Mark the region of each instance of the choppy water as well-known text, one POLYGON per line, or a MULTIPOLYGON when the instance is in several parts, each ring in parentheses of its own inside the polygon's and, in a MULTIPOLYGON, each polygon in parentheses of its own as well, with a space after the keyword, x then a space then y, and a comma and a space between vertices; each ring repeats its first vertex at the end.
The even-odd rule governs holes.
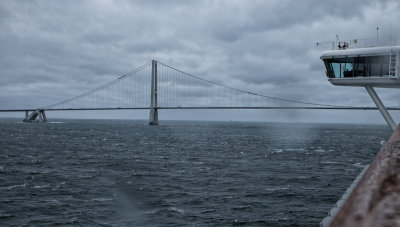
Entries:
POLYGON ((77 225, 134 226, 220 226, 240 225, 261 226, 317 226, 322 219, 365 165, 369 164, 391 132, 385 125, 379 126, 311 124, 212 122, 162 122, 162 126, 154 127, 147 126, 145 121, 111 121, 97 120, 85 121, 71 120, 44 124, 22 123, 17 120, 0 120, 0 225, 77 225))

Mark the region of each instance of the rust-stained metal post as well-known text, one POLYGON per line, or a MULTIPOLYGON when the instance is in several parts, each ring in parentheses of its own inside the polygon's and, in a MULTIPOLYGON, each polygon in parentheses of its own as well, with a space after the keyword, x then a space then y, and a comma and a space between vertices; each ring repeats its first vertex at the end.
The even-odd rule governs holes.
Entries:
POLYGON ((377 155, 361 179, 338 212, 330 224, 329 227, 352 227, 361 226, 365 227, 386 226, 400 226, 400 127, 397 127, 391 137, 386 144, 377 155))

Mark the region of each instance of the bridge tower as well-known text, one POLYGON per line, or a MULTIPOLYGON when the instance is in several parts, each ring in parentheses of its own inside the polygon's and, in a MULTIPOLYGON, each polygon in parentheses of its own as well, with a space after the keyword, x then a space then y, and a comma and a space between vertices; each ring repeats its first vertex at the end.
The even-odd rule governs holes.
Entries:
POLYGON ((23 122, 47 122, 47 120, 45 112, 43 109, 39 109, 32 111, 29 115, 29 111, 27 109, 25 112, 25 120, 24 118, 23 122), (39 117, 39 120, 36 119, 39 117))
POLYGON ((149 125, 159 125, 158 121, 158 117, 157 98, 157 61, 153 60, 152 61, 152 68, 151 87, 151 97, 150 108, 149 125))

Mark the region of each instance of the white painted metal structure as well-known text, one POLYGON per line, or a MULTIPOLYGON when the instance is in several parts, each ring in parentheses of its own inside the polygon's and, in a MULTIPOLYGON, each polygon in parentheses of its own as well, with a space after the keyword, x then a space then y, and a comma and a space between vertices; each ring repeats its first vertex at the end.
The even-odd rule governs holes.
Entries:
POLYGON ((339 42, 339 49, 326 51, 323 52, 321 58, 324 62, 329 82, 335 85, 342 86, 354 86, 365 87, 375 104, 390 127, 394 130, 397 126, 376 93, 373 87, 390 88, 400 88, 400 46, 373 47, 363 48, 357 48, 351 49, 348 44, 341 45, 339 42))
POLYGON ((321 58, 324 62, 327 69, 328 80, 334 85, 347 86, 364 86, 368 85, 373 87, 396 88, 400 87, 399 69, 400 65, 399 60, 400 46, 390 46, 386 47, 377 47, 353 49, 332 50, 323 52, 321 58), (337 67, 333 67, 334 64, 337 67))

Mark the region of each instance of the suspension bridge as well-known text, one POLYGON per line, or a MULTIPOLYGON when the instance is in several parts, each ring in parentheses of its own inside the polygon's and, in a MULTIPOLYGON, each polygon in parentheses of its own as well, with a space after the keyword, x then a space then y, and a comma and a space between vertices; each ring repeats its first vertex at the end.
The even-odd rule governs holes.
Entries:
MULTIPOLYGON (((25 122, 31 122, 36 121, 43 122, 47 121, 45 111, 84 111, 89 110, 93 111, 108 110, 150 110, 149 125, 158 125, 158 110, 165 109, 309 109, 313 110, 320 109, 343 110, 377 110, 377 107, 366 107, 344 106, 315 103, 269 96, 248 91, 231 87, 224 84, 207 80, 185 72, 168 65, 153 60, 130 72, 110 82, 74 97, 63 100, 56 103, 35 109, 2 109, 0 112, 25 112, 25 122)), ((389 107, 388 110, 400 110, 398 107, 389 107)))

